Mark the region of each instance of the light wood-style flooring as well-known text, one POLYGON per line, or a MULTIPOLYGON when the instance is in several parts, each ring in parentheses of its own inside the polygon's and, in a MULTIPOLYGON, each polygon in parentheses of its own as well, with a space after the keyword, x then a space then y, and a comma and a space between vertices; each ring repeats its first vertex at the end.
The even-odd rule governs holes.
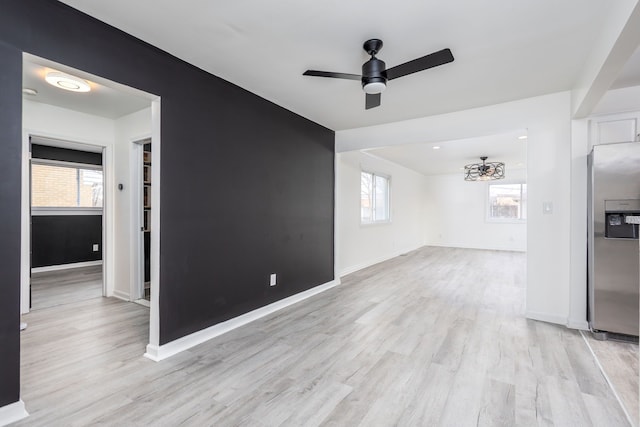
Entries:
POLYGON ((564 327, 524 319, 525 254, 520 253, 427 247, 347 276, 342 285, 156 364, 142 357, 148 338, 148 308, 114 299, 99 298, 34 311, 25 317, 30 327, 22 333, 22 397, 31 416, 15 425, 24 426, 150 425, 159 426, 519 426, 624 426, 630 425, 580 334, 564 327))
POLYGON ((102 266, 90 266, 56 271, 33 273, 31 279, 31 287, 32 309, 41 309, 101 297, 103 292, 102 266))
POLYGON ((593 352, 626 410, 633 423, 634 426, 640 426, 639 375, 639 363, 638 344, 625 342, 621 342, 609 340, 605 341, 599 341, 593 338, 590 333, 586 332, 584 334, 593 352))

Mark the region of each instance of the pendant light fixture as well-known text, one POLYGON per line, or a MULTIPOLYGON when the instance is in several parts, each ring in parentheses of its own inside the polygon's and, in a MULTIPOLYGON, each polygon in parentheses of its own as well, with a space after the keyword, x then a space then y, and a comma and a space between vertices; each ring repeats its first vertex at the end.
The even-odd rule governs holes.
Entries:
POLYGON ((505 164, 501 162, 486 162, 488 156, 480 156, 482 163, 477 163, 465 165, 464 170, 464 177, 465 181, 483 181, 503 179, 505 170, 505 164))

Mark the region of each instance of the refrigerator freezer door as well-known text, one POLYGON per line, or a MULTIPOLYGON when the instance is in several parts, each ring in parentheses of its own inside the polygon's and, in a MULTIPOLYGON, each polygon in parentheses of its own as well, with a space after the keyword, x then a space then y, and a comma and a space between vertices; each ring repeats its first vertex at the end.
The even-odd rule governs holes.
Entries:
POLYGON ((636 232, 634 236, 624 233, 624 238, 606 230, 634 227, 624 220, 640 199, 640 143, 622 143, 595 146, 590 157, 590 178, 589 259, 589 318, 591 329, 638 336, 639 317, 640 257, 639 243, 636 232), (619 216, 611 212, 615 203, 611 201, 631 201, 624 210, 621 205, 618 210, 619 216), (605 214, 605 205, 609 214, 605 214), (616 224, 608 224, 611 220, 616 224))

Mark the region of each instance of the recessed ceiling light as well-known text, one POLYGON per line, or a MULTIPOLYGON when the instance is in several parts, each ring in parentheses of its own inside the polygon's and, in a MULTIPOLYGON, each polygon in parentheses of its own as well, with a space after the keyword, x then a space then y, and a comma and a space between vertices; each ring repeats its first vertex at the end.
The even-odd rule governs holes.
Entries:
POLYGON ((433 150, 437 150, 441 148, 440 146, 433 146, 432 148, 433 150))
POLYGON ((23 88, 22 92, 25 96, 26 95, 34 96, 38 94, 37 90, 30 88, 23 88))
POLYGON ((523 140, 528 138, 528 136, 526 135, 522 135, 517 137, 519 138, 517 139, 523 140))
POLYGON ((77 92, 89 92, 91 88, 88 82, 82 79, 63 73, 56 71, 47 73, 45 80, 50 84, 56 87, 66 90, 77 92))

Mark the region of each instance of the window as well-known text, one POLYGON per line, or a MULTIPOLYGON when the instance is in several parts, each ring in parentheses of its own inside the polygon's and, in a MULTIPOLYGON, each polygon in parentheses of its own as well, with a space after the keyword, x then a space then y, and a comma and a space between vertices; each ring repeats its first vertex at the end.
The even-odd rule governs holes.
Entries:
POLYGON ((32 162, 32 179, 31 202, 33 207, 76 208, 102 208, 103 196, 103 170, 88 167, 45 164, 32 162))
POLYGON ((367 172, 361 172, 361 223, 366 224, 390 221, 389 177, 367 172))
POLYGON ((526 220, 527 198, 527 186, 524 182, 517 184, 489 184, 489 207, 488 218, 492 220, 526 220))

